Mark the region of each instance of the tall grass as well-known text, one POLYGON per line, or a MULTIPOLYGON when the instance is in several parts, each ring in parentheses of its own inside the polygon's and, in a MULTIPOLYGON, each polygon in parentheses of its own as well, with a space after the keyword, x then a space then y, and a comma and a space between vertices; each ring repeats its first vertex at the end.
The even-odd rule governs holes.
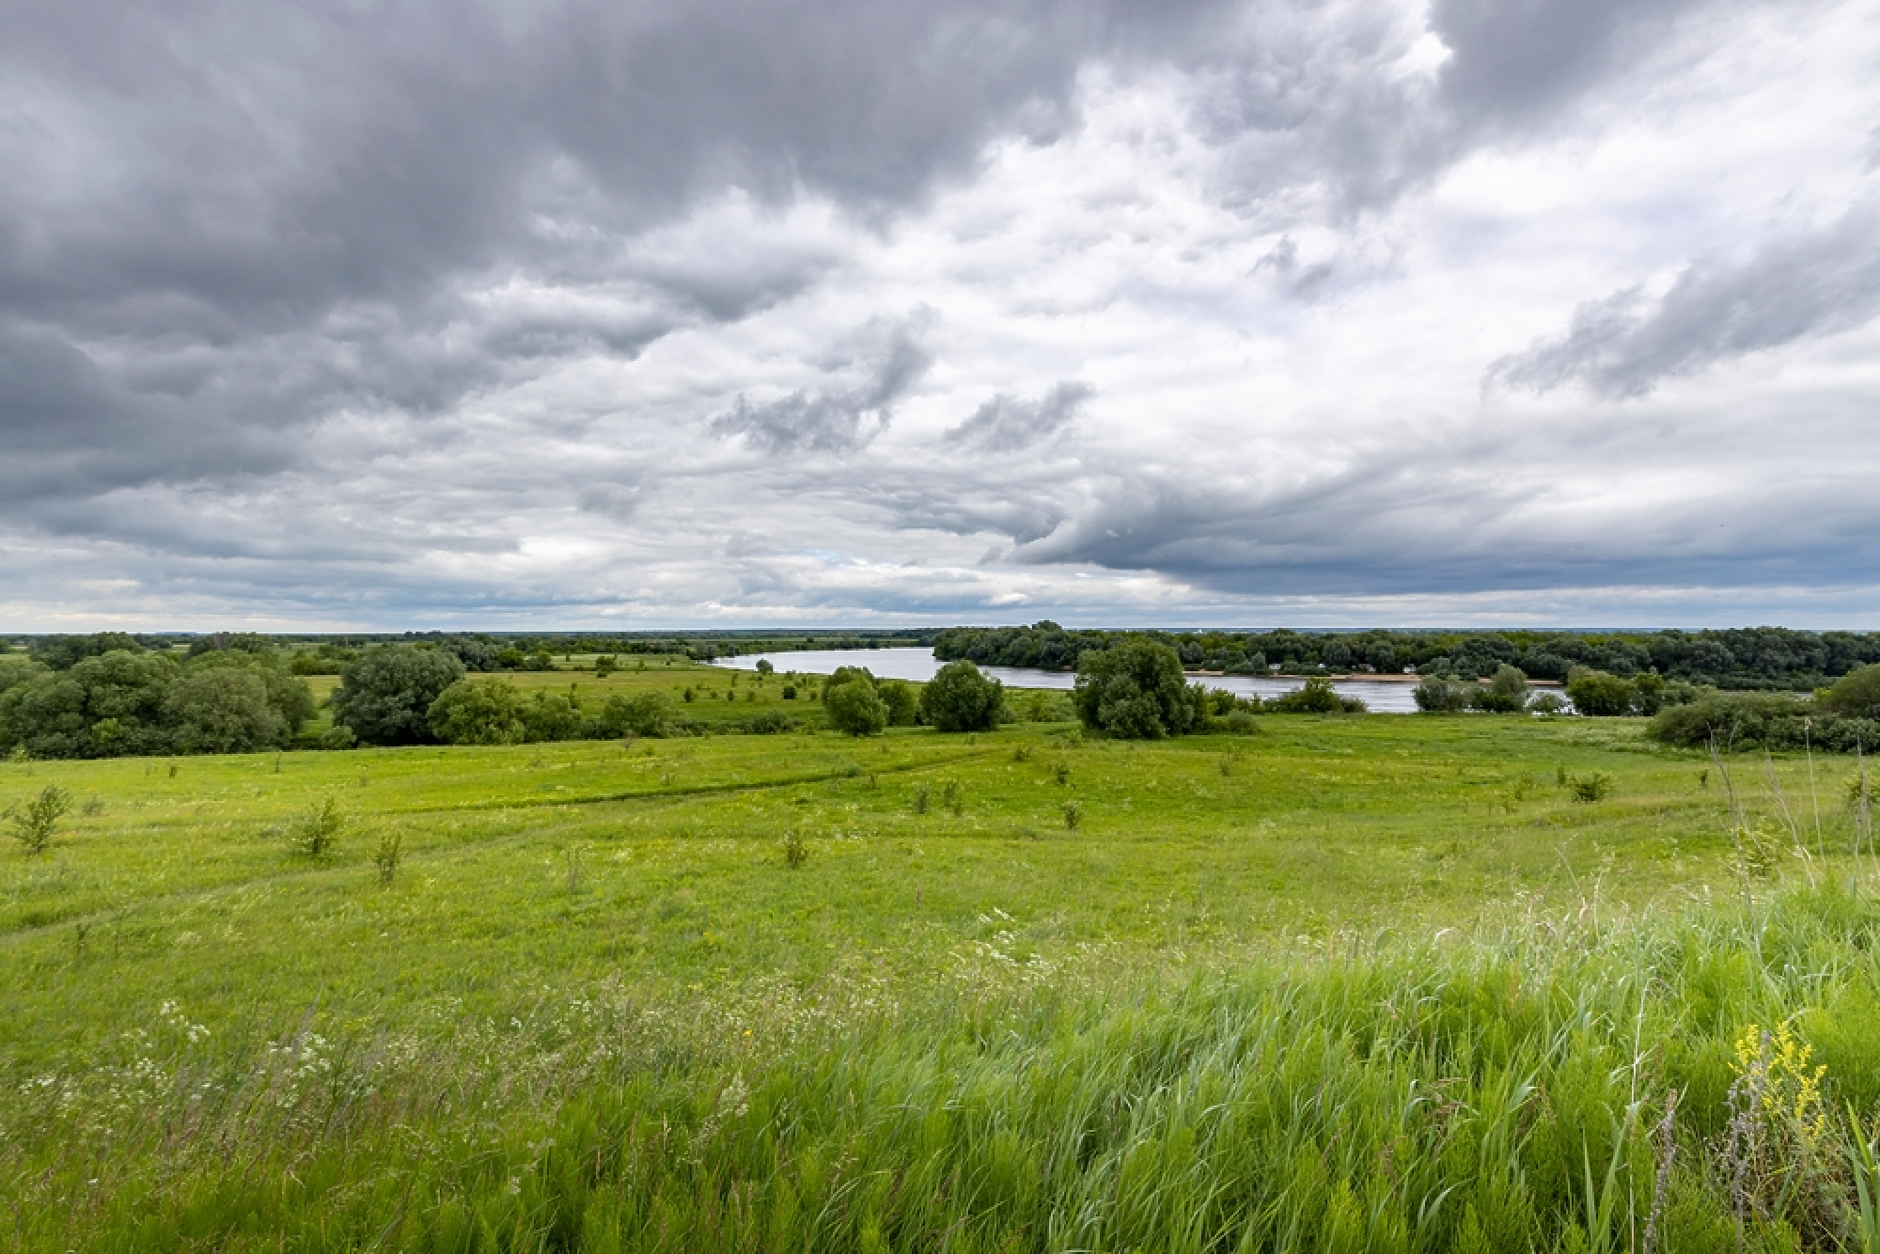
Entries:
POLYGON ((324 1038, 308 1026, 215 1039, 173 1007, 123 1045, 122 1056, 18 1078, 0 1109, 0 1246, 35 1249, 775 1250, 1542 1251, 1872 1249, 1878 1188, 1869 1136, 1880 1101, 1880 905, 1841 884, 1769 888, 1754 905, 1701 901, 1658 916, 1528 915, 1457 938, 1347 937, 1324 950, 1154 959, 1088 949, 1021 963, 990 944, 962 952, 940 977, 901 987, 851 962, 811 986, 765 980, 665 998, 607 983, 482 1020, 440 1008, 428 1025, 386 1036, 364 1025, 324 1038))

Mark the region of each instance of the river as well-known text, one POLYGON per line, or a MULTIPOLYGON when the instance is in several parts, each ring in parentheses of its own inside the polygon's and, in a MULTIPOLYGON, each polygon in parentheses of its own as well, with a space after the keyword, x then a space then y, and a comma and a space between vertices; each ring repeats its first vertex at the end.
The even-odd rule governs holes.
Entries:
MULTIPOLYGON (((749 655, 719 660, 716 665, 749 671, 755 669, 759 660, 768 660, 778 673, 829 674, 841 666, 864 666, 877 677, 923 682, 932 678, 941 664, 929 648, 900 647, 871 650, 816 650, 749 655)), ((1415 713, 1414 683, 1399 680, 1339 679, 1332 683, 1337 693, 1362 699, 1370 711, 1381 713, 1415 713)), ((1303 679, 1233 675, 1192 675, 1191 679, 1211 688, 1223 688, 1242 696, 1275 697, 1302 687, 1303 679)), ((981 670, 1012 688, 1070 690, 1074 684, 1073 673, 1029 668, 982 666, 981 670)))

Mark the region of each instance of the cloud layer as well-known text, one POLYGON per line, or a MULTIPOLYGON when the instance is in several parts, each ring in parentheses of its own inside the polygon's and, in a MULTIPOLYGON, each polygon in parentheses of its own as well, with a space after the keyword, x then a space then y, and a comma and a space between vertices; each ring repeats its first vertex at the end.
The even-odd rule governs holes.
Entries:
POLYGON ((256 6, 180 1, 141 8, 28 0, 12 8, 0 75, 0 621, 19 631, 79 624, 614 625, 1057 617, 1069 621, 1872 621, 1880 610, 1880 438, 1880 131, 1880 17, 1851 1, 1192 0, 1171 4, 870 0, 256 6))

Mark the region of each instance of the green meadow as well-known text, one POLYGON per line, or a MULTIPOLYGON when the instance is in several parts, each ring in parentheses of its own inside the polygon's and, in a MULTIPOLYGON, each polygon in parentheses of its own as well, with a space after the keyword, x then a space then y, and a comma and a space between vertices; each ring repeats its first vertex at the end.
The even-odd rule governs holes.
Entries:
MULTIPOLYGON (((1846 757, 1706 758, 1648 743, 1636 720, 1269 715, 1253 734, 1132 743, 1087 738, 1070 722, 1029 722, 975 737, 908 728, 861 740, 827 732, 0 765, 0 808, 58 785, 74 800, 46 852, 0 851, 0 1246, 25 1250, 1880 1250, 1880 1182, 1863 1156, 1880 1102, 1880 929, 1846 757), (304 852, 321 813, 332 847, 304 852)), ((657 665, 646 671, 518 676, 595 701, 643 686, 695 690, 679 710, 705 731, 771 705, 818 722, 819 706, 743 674, 657 665)))

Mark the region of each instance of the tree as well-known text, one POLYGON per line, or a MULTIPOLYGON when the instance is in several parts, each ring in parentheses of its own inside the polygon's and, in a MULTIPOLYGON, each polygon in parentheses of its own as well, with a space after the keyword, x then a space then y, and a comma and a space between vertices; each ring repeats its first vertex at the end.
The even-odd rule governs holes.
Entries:
POLYGON ((523 708, 522 717, 527 740, 531 742, 559 741, 579 738, 583 730, 583 719, 578 705, 570 694, 559 692, 537 691, 523 708))
POLYGON ((993 730, 998 724, 1004 700, 1003 685, 999 680, 985 676, 972 661, 961 659, 944 665, 922 690, 918 705, 919 714, 926 723, 944 732, 972 732, 993 730))
POLYGON ((435 739, 427 718, 429 709, 439 696, 465 673, 462 663, 451 653, 403 646, 392 646, 371 651, 348 665, 333 696, 334 723, 347 727, 364 743, 387 745, 426 743, 435 739))
POLYGON ((1565 690, 1577 712, 1583 715, 1599 717, 1622 716, 1631 712, 1637 692, 1632 682, 1603 671, 1575 668, 1565 690))
POLYGON ((766 677, 770 675, 774 672, 774 665, 767 659, 760 658, 756 663, 755 668, 758 674, 766 677))
POLYGON ((454 682, 439 695, 427 709, 427 722, 435 738, 450 744, 499 745, 520 743, 526 736, 521 696, 511 683, 498 678, 463 678, 454 682))
POLYGON ((83 658, 64 671, 36 671, 0 693, 0 749, 22 748, 36 758, 83 758, 168 751, 170 741, 163 714, 164 693, 177 674, 177 665, 169 656, 120 650, 83 658))
POLYGON ((1831 711, 1849 717, 1873 719, 1880 718, 1880 664, 1871 664, 1851 671, 1831 685, 1821 703, 1831 711))
POLYGON ((864 670, 845 668, 836 672, 838 676, 851 672, 842 682, 832 682, 825 686, 822 699, 830 726, 835 729, 856 736, 880 734, 888 725, 888 708, 879 695, 871 676, 864 670))
POLYGON ((311 692, 305 683, 283 667, 277 655, 232 649, 206 653, 188 663, 187 671, 191 673, 214 669, 241 669, 257 678, 265 691, 267 702, 285 723, 289 734, 295 733, 314 716, 316 708, 311 692))
POLYGON ((36 659, 51 670, 65 670, 88 658, 118 651, 134 653, 142 651, 142 647, 133 636, 122 632, 104 632, 90 635, 58 635, 43 637, 32 643, 32 654, 36 659))
POLYGON ((58 821, 70 809, 71 797, 68 791, 56 785, 47 785, 22 811, 12 808, 6 812, 15 838, 29 857, 40 855, 49 847, 58 821))
POLYGON ((915 723, 917 711, 917 695, 913 685, 902 681, 889 680, 877 682, 877 692, 887 709, 889 726, 910 726, 915 723))
POLYGON ((1122 738, 1158 738, 1186 733, 1198 721, 1197 693, 1187 686, 1179 655, 1168 646, 1141 639, 1131 639, 1110 649, 1085 651, 1079 658, 1074 697, 1080 719, 1089 727, 1122 738))
POLYGON ((1472 695, 1474 707, 1490 713, 1508 713, 1519 712, 1525 708, 1528 696, 1527 678, 1522 670, 1512 665, 1504 663, 1497 667, 1487 687, 1478 689, 1472 695))
POLYGON ((214 667, 191 670, 168 688, 162 708, 177 751, 188 753, 237 753, 286 747, 294 734, 280 711, 270 701, 266 684, 254 670, 237 667, 214 667))
POLYGON ((1442 674, 1431 674, 1422 676, 1413 693, 1413 698, 1420 711, 1430 713, 1459 713, 1466 708, 1470 694, 1470 686, 1442 674))

